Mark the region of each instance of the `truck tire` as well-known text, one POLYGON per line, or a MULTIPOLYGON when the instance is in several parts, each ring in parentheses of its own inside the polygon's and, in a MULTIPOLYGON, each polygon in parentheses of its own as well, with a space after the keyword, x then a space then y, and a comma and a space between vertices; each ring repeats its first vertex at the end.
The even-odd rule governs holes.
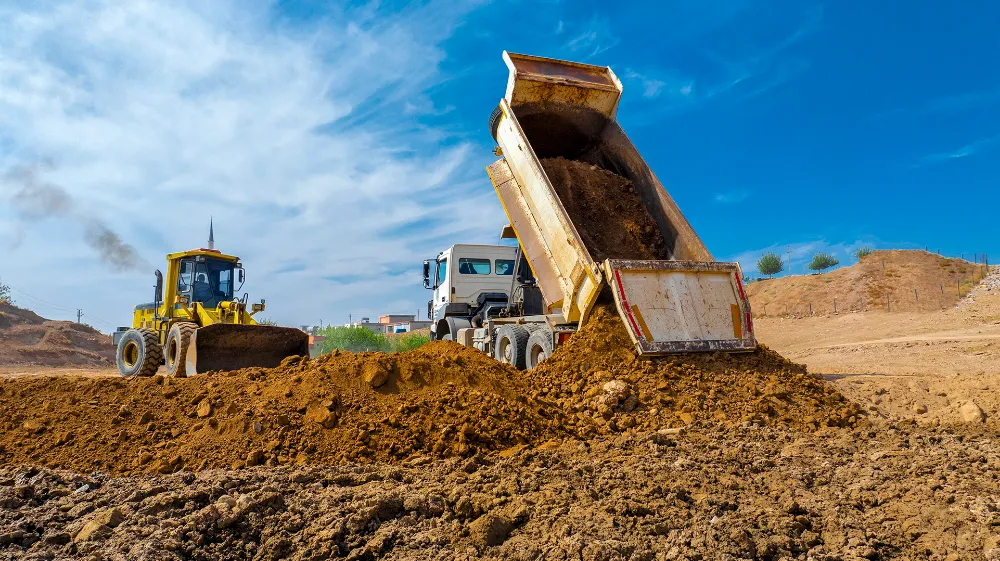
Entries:
POLYGON ((447 327, 447 333, 441 334, 440 336, 440 340, 457 341, 457 334, 460 329, 471 327, 471 323, 468 319, 457 317, 449 317, 444 320, 447 327))
POLYGON ((493 111, 490 116, 488 123, 490 133, 493 139, 496 141, 498 128, 500 119, 502 115, 502 110, 499 104, 493 111))
POLYGON ((527 343, 526 360, 527 368, 532 369, 538 366, 542 361, 551 356, 554 350, 553 333, 549 330, 544 328, 540 328, 531 333, 527 343))
POLYGON ((186 377, 186 357, 188 353, 191 336, 198 327, 197 325, 191 322, 180 322, 173 325, 170 329, 166 338, 164 349, 166 367, 169 376, 178 378, 182 378, 186 377))
POLYGON ((496 341, 494 347, 494 358, 500 362, 510 364, 520 370, 526 369, 526 355, 527 343, 530 336, 528 330, 522 326, 514 325, 504 325, 497 330, 496 341))
POLYGON ((163 362, 163 352, 156 332, 150 329, 141 328, 139 329, 130 329, 123 334, 117 347, 116 361, 120 374, 124 377, 131 377, 136 376, 145 377, 152 376, 163 362))

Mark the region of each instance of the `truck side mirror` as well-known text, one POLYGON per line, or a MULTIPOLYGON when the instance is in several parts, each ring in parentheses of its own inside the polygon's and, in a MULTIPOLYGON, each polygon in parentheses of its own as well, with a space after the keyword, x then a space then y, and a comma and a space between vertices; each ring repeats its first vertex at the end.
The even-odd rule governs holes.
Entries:
POLYGON ((423 260, 423 285, 425 289, 430 289, 431 287, 430 273, 431 269, 430 262, 429 260, 423 260))

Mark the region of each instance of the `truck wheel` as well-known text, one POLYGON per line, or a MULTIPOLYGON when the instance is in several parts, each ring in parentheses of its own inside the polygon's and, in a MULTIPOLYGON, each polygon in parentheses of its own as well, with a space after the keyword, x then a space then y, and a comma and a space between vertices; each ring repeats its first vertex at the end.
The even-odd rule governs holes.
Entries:
POLYGON ((496 341, 494 349, 494 358, 500 362, 510 364, 516 368, 522 370, 526 369, 526 351, 529 334, 528 330, 521 326, 515 325, 506 325, 499 328, 497 331, 496 341))
POLYGON ((492 137, 496 142, 498 128, 500 119, 502 115, 502 111, 499 104, 493 111, 490 116, 488 123, 489 130, 492 137))
POLYGON ((156 332, 150 329, 140 328, 142 329, 130 329, 123 334, 117 347, 116 360, 120 374, 125 377, 139 376, 144 377, 152 376, 163 362, 163 353, 156 332))
POLYGON ((165 343, 165 360, 169 376, 180 378, 186 377, 186 356, 188 352, 191 335, 198 327, 196 324, 189 322, 180 322, 173 325, 169 331, 165 343))
POLYGON ((441 340, 458 341, 457 335, 460 329, 471 327, 471 322, 467 319, 456 317, 450 317, 445 320, 448 329, 448 333, 441 335, 441 340))
POLYGON ((552 355, 554 348, 552 332, 547 329, 541 328, 534 331, 530 336, 527 343, 526 361, 528 369, 533 369, 540 363, 547 358, 552 355))

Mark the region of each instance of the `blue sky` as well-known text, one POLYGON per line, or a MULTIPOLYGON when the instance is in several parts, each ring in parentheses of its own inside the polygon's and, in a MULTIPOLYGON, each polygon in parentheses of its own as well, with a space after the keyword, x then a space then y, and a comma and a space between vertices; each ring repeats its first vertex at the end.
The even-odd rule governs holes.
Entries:
POLYGON ((857 245, 940 249, 945 254, 1000 253, 994 232, 1000 147, 1000 36, 994 31, 1000 8, 990 3, 750 1, 625 3, 541 2, 334 3, 314 1, 96 2, 0 2, 0 177, 0 247, 6 256, 0 278, 15 287, 17 300, 50 317, 67 318, 77 306, 101 329, 128 323, 131 305, 150 298, 150 265, 161 266, 164 253, 202 244, 209 216, 215 216, 218 246, 245 259, 251 298, 267 297, 270 317, 294 325, 421 309, 429 296, 420 286, 419 262, 454 243, 494 242, 505 218, 483 168, 494 159, 486 119, 504 92, 508 72, 500 57, 502 49, 611 66, 625 84, 618 119, 717 259, 737 259, 749 267, 764 250, 791 248, 795 273, 814 251, 834 251, 844 263, 857 245), (119 235, 141 257, 125 272, 104 263, 84 234, 95 221, 119 235), (71 203, 60 213, 41 214, 18 199, 27 176, 64 194, 71 203))

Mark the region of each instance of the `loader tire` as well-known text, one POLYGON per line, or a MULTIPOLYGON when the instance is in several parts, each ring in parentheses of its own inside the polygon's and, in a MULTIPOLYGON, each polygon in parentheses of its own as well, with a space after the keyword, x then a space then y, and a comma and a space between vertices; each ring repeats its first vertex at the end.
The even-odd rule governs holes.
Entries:
POLYGON ((529 332, 525 327, 516 325, 504 325, 497 330, 496 341, 494 347, 494 358, 499 361, 511 365, 520 370, 526 369, 526 353, 527 343, 530 336, 529 332))
POLYGON ((124 377, 147 377, 152 376, 163 362, 163 352, 156 332, 150 329, 141 328, 127 330, 119 341, 116 354, 116 361, 120 374, 124 377))
POLYGON ((527 343, 526 362, 528 369, 533 369, 539 365, 542 361, 551 356, 554 350, 553 333, 547 329, 540 328, 531 333, 527 343))
POLYGON ((180 378, 186 377, 186 358, 188 351, 192 333, 199 327, 195 324, 190 322, 180 322, 173 325, 169 331, 166 339, 164 352, 168 375, 173 377, 180 378))

